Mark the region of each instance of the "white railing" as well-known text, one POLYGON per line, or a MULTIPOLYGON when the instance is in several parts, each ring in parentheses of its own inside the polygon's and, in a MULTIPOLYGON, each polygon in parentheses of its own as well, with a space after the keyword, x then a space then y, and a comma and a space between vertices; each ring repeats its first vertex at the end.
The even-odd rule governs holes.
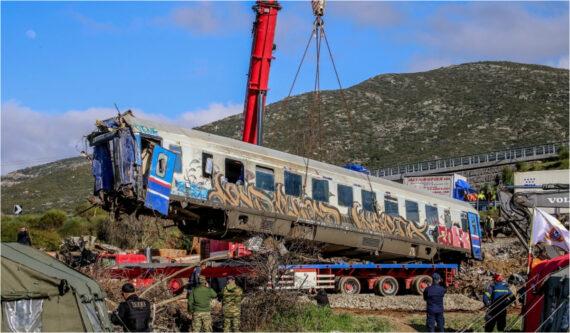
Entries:
POLYGON ((568 145, 568 142, 558 142, 534 146, 510 149, 486 153, 420 162, 389 167, 373 171, 372 174, 376 176, 392 180, 399 179, 405 176, 410 176, 449 172, 486 167, 497 165, 508 164, 525 161, 529 161, 543 159, 557 156, 561 148, 568 145))

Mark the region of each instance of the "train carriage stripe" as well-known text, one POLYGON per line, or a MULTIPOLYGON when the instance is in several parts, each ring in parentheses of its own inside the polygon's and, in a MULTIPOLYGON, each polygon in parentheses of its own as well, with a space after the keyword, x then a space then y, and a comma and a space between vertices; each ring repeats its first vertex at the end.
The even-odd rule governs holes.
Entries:
POLYGON ((148 192, 155 195, 159 196, 164 199, 169 200, 169 197, 168 196, 158 192, 151 189, 147 189, 148 192))
POLYGON ((153 176, 150 176, 148 177, 149 181, 150 181, 159 185, 162 186, 166 187, 171 188, 171 184, 165 181, 160 179, 153 176))

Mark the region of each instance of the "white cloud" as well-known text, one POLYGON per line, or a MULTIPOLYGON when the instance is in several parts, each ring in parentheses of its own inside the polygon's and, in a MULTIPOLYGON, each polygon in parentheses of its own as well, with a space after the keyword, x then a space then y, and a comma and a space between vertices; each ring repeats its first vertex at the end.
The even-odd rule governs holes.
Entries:
POLYGON ((434 15, 424 31, 418 34, 420 41, 433 48, 432 51, 442 53, 449 57, 455 58, 466 57, 479 60, 487 59, 508 60, 526 62, 545 63, 547 59, 564 54, 568 54, 569 40, 568 12, 563 12, 555 16, 542 16, 532 12, 519 3, 497 3, 475 2, 461 5, 453 4, 444 6, 434 15))
POLYGON ((181 117, 182 122, 183 126, 192 128, 213 122, 227 117, 233 115, 243 112, 243 105, 241 104, 225 103, 227 104, 219 103, 211 103, 207 108, 183 113, 181 117))
POLYGON ((72 11, 70 14, 73 19, 86 29, 91 32, 116 32, 120 29, 113 24, 109 22, 101 22, 93 18, 77 12, 72 11))
POLYGON ((32 40, 36 38, 37 35, 35 31, 31 29, 30 29, 26 31, 26 34, 25 32, 27 38, 32 39, 32 40))
MULTIPOLYGON (((85 149, 83 137, 94 129, 95 120, 108 118, 116 115, 117 111, 112 108, 90 108, 82 110, 72 110, 60 113, 45 113, 34 110, 15 101, 9 101, 2 104, 1 117, 1 158, 2 174, 28 166, 46 163, 68 157, 79 156, 80 152, 85 149)), ((166 122, 188 127, 196 127, 243 111, 241 105, 229 103, 212 103, 208 108, 185 112, 180 118, 172 119, 160 114, 150 114, 137 110, 133 110, 136 116, 161 122, 166 122)))
POLYGON ((382 27, 393 26, 402 22, 406 18, 392 3, 381 1, 332 1, 327 4, 327 7, 324 13, 330 12, 330 14, 351 20, 357 24, 363 26, 382 27))
POLYGON ((167 16, 156 17, 153 21, 153 24, 174 26, 188 31, 194 34, 205 35, 232 33, 237 29, 245 29, 253 19, 248 19, 247 14, 238 2, 224 2, 223 5, 218 4, 214 5, 209 2, 196 2, 185 6, 173 9, 167 16))

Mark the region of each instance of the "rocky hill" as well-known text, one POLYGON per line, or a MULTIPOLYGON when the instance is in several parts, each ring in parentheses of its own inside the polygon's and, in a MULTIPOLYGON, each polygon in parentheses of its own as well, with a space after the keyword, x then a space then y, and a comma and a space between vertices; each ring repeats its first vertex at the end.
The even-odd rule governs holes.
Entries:
MULTIPOLYGON (((566 140, 568 136, 569 106, 569 71, 544 66, 502 62, 480 62, 447 67, 420 73, 379 75, 344 90, 346 106, 338 90, 321 92, 320 108, 313 103, 314 95, 310 93, 297 96, 269 105, 266 120, 264 145, 280 150, 312 157, 335 164, 343 164, 350 161, 362 163, 372 169, 410 162, 490 151, 519 146, 566 140)), ((239 139, 242 122, 240 114, 201 127, 200 130, 239 139)))
MULTIPOLYGON (((338 91, 323 91, 320 96, 321 103, 315 103, 314 95, 310 93, 295 96, 269 105, 266 120, 264 145, 280 150, 311 157, 328 162, 341 165, 351 161, 361 163, 372 169, 403 163, 497 150, 504 148, 567 140, 569 133, 569 71, 544 66, 502 62, 480 62, 447 67, 420 73, 378 75, 345 90, 343 99, 338 91)), ((53 207, 68 209, 85 200, 91 191, 92 183, 88 164, 83 159, 68 159, 15 172, 2 177, 2 212, 10 212, 14 204, 22 204, 26 212, 38 212, 53 207)), ((241 115, 236 115, 202 126, 199 130, 239 139, 242 124, 241 115)))
POLYGON ((88 196, 92 193, 93 183, 89 162, 84 158, 79 157, 60 160, 55 162, 23 169, 2 176, 1 183, 1 201, 2 213, 11 213, 14 205, 21 205, 24 213, 40 213, 52 208, 58 208, 70 211, 81 203, 86 203, 88 196))

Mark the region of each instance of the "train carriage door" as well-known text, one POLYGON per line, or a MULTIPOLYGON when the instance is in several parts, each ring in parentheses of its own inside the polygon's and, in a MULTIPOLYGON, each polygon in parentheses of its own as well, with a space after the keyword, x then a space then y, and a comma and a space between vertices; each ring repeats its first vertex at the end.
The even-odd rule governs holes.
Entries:
POLYGON ((168 150, 158 145, 154 146, 151 162, 151 166, 148 179, 145 206, 159 212, 164 215, 168 215, 169 202, 169 198, 171 191, 171 186, 177 157, 176 153, 168 150))
POLYGON ((481 246, 481 236, 479 220, 479 215, 472 213, 468 213, 469 231, 470 231, 471 245, 473 257, 480 260, 482 259, 481 246))

